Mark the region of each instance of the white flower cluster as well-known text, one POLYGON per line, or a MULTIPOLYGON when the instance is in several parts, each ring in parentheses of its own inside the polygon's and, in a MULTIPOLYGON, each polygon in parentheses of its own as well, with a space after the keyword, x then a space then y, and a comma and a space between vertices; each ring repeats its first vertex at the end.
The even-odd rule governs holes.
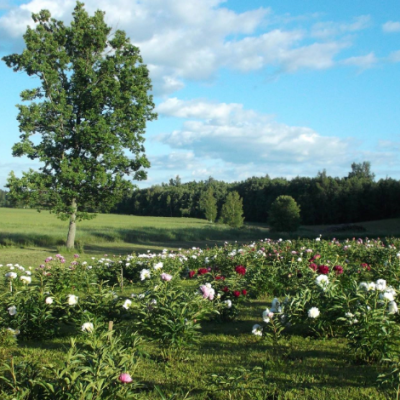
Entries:
POLYGON ((359 289, 367 292, 370 291, 379 291, 379 298, 383 301, 388 301, 388 310, 389 314, 398 313, 398 307, 396 301, 395 303, 395 298, 397 294, 394 288, 390 286, 388 286, 386 280, 382 279, 379 279, 375 282, 361 282, 359 285, 359 289))
POLYGON ((315 280, 316 285, 318 286, 325 291, 327 288, 329 284, 329 279, 327 275, 324 275, 322 274, 318 276, 317 277, 315 280))

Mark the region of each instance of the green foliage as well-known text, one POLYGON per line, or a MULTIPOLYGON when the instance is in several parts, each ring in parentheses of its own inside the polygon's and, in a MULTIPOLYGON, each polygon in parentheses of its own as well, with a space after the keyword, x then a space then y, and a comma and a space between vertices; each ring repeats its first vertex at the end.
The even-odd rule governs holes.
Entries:
POLYGON ((80 344, 76 339, 71 339, 70 348, 66 355, 65 361, 61 367, 56 366, 49 363, 40 366, 36 363, 23 362, 16 364, 13 359, 3 364, 1 368, 1 383, 0 387, 2 395, 18 396, 12 398, 37 400, 48 399, 68 400, 73 399, 98 399, 111 400, 118 399, 122 400, 136 398, 135 390, 141 386, 138 382, 122 383, 120 379, 122 373, 133 374, 137 366, 139 338, 134 335, 127 337, 117 335, 112 331, 103 331, 100 326, 95 326, 92 332, 83 333, 83 338, 80 344), (46 371, 50 372, 48 378, 44 375, 46 371))
POLYGON ((70 218, 70 236, 66 246, 73 247, 75 230, 71 228, 75 221, 92 217, 88 212, 110 209, 132 186, 130 181, 123 179, 124 175, 132 173, 135 180, 145 179, 146 174, 142 168, 149 168, 149 162, 144 154, 143 139, 146 121, 154 119, 152 96, 147 95, 151 85, 147 67, 143 64, 138 48, 132 45, 124 32, 119 30, 110 35, 112 29, 104 23, 104 13, 97 10, 92 17, 85 11, 83 3, 78 2, 73 13, 73 21, 69 27, 51 17, 49 11, 44 10, 31 16, 37 24, 33 30, 29 26, 24 36, 26 47, 21 54, 13 54, 2 58, 7 65, 17 71, 24 71, 30 76, 40 78, 39 88, 22 91, 21 100, 30 102, 29 106, 20 104, 18 117, 21 141, 13 146, 13 156, 28 156, 31 160, 38 159, 44 163, 39 172, 31 170, 18 178, 11 172, 7 186, 10 190, 9 197, 12 202, 24 202, 39 209, 47 208, 63 219, 70 218), (35 142, 31 138, 37 134, 41 135, 41 142, 35 142))
POLYGON ((348 175, 348 178, 352 178, 365 179, 373 181, 375 177, 375 174, 371 172, 371 163, 367 161, 368 162, 365 161, 361 163, 355 163, 355 162, 351 164, 351 171, 348 175))
POLYGON ((214 192, 211 186, 207 191, 203 192, 200 197, 199 204, 200 209, 203 211, 205 216, 208 221, 213 222, 216 220, 217 214, 217 201, 215 197, 214 196, 214 192))
POLYGON ((229 193, 226 198, 226 200, 222 207, 221 214, 221 221, 226 224, 232 227, 238 228, 242 226, 244 221, 243 212, 243 201, 240 197, 238 192, 234 191, 229 193))
POLYGON ((290 196, 285 196, 283 195, 276 198, 276 199, 272 204, 270 210, 269 219, 268 221, 272 231, 279 232, 295 232, 298 228, 300 224, 300 208, 297 204, 295 200, 290 196))
POLYGON ((208 315, 218 312, 215 302, 205 299, 200 294, 193 294, 193 290, 183 290, 175 285, 171 282, 161 282, 152 290, 147 291, 145 297, 140 301, 141 305, 135 324, 139 332, 145 335, 152 340, 157 340, 164 347, 169 347, 180 348, 196 343, 199 339, 200 322, 208 315))

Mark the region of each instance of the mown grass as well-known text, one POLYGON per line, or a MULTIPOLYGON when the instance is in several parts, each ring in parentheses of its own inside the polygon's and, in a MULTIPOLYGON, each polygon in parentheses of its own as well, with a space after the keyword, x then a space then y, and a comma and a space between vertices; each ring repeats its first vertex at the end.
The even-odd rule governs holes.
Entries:
MULTIPOLYGON (((175 249, 193 247, 212 247, 216 245, 222 245, 226 241, 248 242, 269 237, 273 239, 281 238, 315 237, 322 233, 324 238, 335 237, 341 239, 352 237, 400 236, 400 219, 367 222, 358 224, 365 228, 366 232, 326 232, 328 226, 302 226, 296 233, 271 233, 267 224, 255 223, 246 223, 242 229, 234 229, 222 224, 210 224, 207 220, 188 218, 145 217, 131 215, 99 214, 95 219, 78 222, 76 241, 76 252, 99 256, 105 254, 129 254, 133 252, 158 251, 164 248, 175 249)), ((64 246, 68 229, 68 221, 61 221, 54 215, 46 211, 39 213, 35 210, 29 209, 20 209, 0 208, 0 263, 17 263, 33 265, 42 262, 46 256, 60 252, 65 255, 66 251, 64 246)))

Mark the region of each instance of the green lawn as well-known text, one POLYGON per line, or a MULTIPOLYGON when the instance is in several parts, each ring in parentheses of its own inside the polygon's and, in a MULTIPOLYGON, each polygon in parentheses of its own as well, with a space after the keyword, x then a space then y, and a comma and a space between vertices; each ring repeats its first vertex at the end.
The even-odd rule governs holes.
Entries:
MULTIPOLYGON (((143 217, 139 216, 108 214, 100 214, 95 218, 89 221, 82 221, 77 224, 76 247, 78 253, 83 251, 89 255, 118 254, 128 254, 133 252, 158 251, 164 248, 175 249, 196 246, 207 246, 222 245, 225 240, 232 241, 247 241, 261 239, 268 235, 268 228, 264 225, 248 225, 241 229, 234 229, 222 224, 211 224, 205 220, 188 218, 143 217)), ((59 251, 65 253, 64 247, 68 229, 68 221, 60 221, 56 216, 45 211, 40 213, 30 209, 22 209, 0 208, 0 263, 18 262, 22 264, 41 262, 49 253, 54 254, 59 251)))
MULTIPOLYGON (((96 218, 78 223, 76 239, 76 253, 99 256, 105 254, 129 254, 133 252, 159 251, 164 248, 173 249, 196 247, 212 247, 216 245, 222 245, 226 241, 232 242, 236 241, 245 242, 267 238, 282 238, 315 237, 322 233, 324 238, 335 237, 340 238, 355 237, 400 236, 400 219, 377 221, 356 224, 365 227, 365 232, 336 232, 324 233, 328 226, 302 226, 298 232, 290 234, 271 234, 267 225, 259 223, 246 223, 242 229, 234 229, 222 224, 211 224, 204 219, 184 218, 148 217, 128 215, 106 214, 98 214, 96 218)), ((39 213, 35 210, 25 209, 0 208, 0 263, 13 263, 18 262, 23 265, 33 265, 42 262, 48 255, 60 252, 65 255, 66 251, 64 246, 68 229, 68 221, 61 221, 54 215, 46 211, 39 213)))

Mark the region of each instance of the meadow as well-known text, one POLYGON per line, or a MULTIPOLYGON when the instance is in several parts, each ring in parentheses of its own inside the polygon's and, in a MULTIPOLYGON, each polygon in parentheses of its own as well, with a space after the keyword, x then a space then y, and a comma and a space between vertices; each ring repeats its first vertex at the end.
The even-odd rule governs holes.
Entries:
MULTIPOLYGON (((377 399, 396 398, 399 393, 397 373, 389 375, 397 367, 399 315, 386 310, 397 293, 400 264, 398 253, 400 242, 395 238, 381 240, 353 238, 352 232, 339 233, 340 239, 321 240, 318 233, 328 227, 304 227, 293 238, 270 235, 267 225, 250 225, 238 230, 196 219, 102 215, 78 225, 76 254, 67 252, 63 246, 67 225, 47 213, 30 210, 1 209, 0 244, 1 283, 0 388, 2 399, 123 399, 377 399), (310 316, 310 308, 318 308, 319 315, 310 316), (364 289, 363 282, 377 289, 364 289), (5 277, 11 272, 16 273, 16 278, 5 277), (130 372, 128 381, 121 372, 130 372), (387 374, 387 382, 378 376, 387 374), (325 286, 321 276, 329 281, 325 286), (353 320, 347 317, 351 310, 353 320)), ((365 230, 362 235, 372 237, 397 234, 398 220, 364 223, 365 230)))

